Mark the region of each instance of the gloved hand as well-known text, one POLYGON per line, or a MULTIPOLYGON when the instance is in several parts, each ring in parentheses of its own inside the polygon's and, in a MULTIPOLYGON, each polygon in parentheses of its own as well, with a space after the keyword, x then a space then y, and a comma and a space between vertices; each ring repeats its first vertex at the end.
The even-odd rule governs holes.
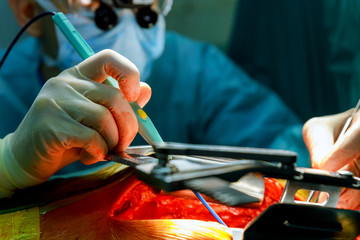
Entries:
MULTIPOLYGON (((339 114, 311 119, 303 126, 303 137, 309 151, 311 158, 312 166, 315 168, 331 171, 345 170, 350 171, 356 176, 360 176, 360 123, 359 114, 356 114, 352 121, 352 123, 341 139, 337 139, 346 121, 353 111, 353 109, 339 114)), ((344 189, 341 194, 337 207, 351 209, 360 209, 360 190, 344 189)))
POLYGON ((64 71, 56 77, 48 80, 41 90, 30 109, 16 131, 6 136, 0 143, 0 197, 9 197, 17 188, 24 188, 44 182, 57 171, 67 165, 79 160, 85 164, 91 164, 103 160, 109 150, 122 151, 128 147, 138 131, 137 119, 128 101, 137 101, 142 108, 150 98, 151 90, 147 84, 139 82, 139 74, 135 65, 122 56, 111 50, 105 50, 87 59, 78 65, 64 71), (120 90, 102 83, 109 75, 118 81, 120 90))

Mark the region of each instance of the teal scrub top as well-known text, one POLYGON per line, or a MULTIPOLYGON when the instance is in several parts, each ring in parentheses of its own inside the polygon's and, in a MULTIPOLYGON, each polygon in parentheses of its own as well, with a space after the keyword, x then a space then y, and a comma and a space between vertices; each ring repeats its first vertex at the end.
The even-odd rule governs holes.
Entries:
POLYGON ((253 77, 275 91, 292 110, 304 121, 312 117, 339 113, 355 106, 360 96, 360 43, 359 17, 360 2, 355 0, 280 0, 276 1, 260 0, 239 0, 236 16, 228 53, 231 58, 253 77))
MULTIPOLYGON (((296 151, 299 155, 299 165, 304 166, 308 165, 308 153, 301 138, 301 125, 299 120, 291 110, 271 91, 251 78, 219 50, 211 45, 191 40, 175 33, 166 34, 166 43, 164 52, 160 58, 153 63, 151 77, 146 82, 152 87, 152 96, 150 102, 145 106, 145 110, 152 120, 164 140, 186 143, 278 148, 296 151)), ((39 79, 38 72, 41 56, 37 39, 30 38, 17 46, 17 50, 11 53, 0 74, 0 84, 6 88, 0 87, 0 111, 4 113, 1 122, 0 131, 1 137, 14 130, 24 116, 42 85, 39 79)), ((63 168, 58 174, 81 170, 87 167, 79 162, 63 168)), ((147 144, 138 135, 132 145, 147 144)))
POLYGON ((327 32, 326 39, 328 42, 329 47, 328 52, 329 58, 327 62, 327 68, 330 77, 329 79, 334 82, 334 86, 336 90, 335 98, 336 98, 340 107, 339 110, 342 111, 346 110, 355 106, 360 96, 360 30, 359 26, 360 22, 360 1, 354 0, 348 0, 344 1, 340 0, 323 0, 324 16, 324 26, 327 32))

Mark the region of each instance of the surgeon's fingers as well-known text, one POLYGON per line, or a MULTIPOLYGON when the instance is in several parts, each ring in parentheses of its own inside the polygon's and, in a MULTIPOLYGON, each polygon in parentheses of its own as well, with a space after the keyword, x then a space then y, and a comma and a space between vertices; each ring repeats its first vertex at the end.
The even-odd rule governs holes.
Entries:
POLYGON ((78 71, 82 75, 87 78, 101 83, 109 76, 113 77, 119 83, 119 87, 125 96, 128 101, 136 101, 139 95, 140 91, 139 77, 139 73, 135 65, 129 60, 123 56, 111 50, 104 50, 87 59, 82 62, 75 67, 78 71))
POLYGON ((79 159, 73 159, 72 161, 76 160, 80 160, 83 164, 92 164, 97 162, 103 160, 106 155, 108 151, 107 145, 101 135, 96 131, 83 125, 77 127, 76 132, 71 133, 62 140, 63 146, 69 151, 73 151, 79 149, 80 154, 79 159))
POLYGON ((360 154, 360 122, 358 119, 354 119, 351 125, 342 138, 337 140, 332 150, 321 162, 320 167, 323 169, 331 171, 335 171, 343 167, 352 161, 359 162, 360 154))
POLYGON ((91 101, 89 104, 90 106, 92 102, 107 108, 115 122, 116 128, 111 125, 108 129, 108 125, 113 123, 110 121, 106 122, 109 116, 103 115, 108 113, 107 111, 96 108, 99 112, 96 114, 92 115, 84 114, 89 117, 88 120, 81 118, 82 110, 81 112, 82 107, 78 105, 80 117, 77 119, 82 119, 83 122, 90 123, 93 129, 98 130, 108 143, 111 142, 108 149, 113 149, 116 151, 123 151, 128 147, 134 138, 138 130, 138 123, 135 115, 129 103, 122 92, 118 89, 95 82, 78 79, 73 85, 74 89, 91 101), (96 119, 97 114, 100 116, 96 119))
POLYGON ((136 101, 141 108, 143 108, 147 103, 150 99, 152 93, 151 89, 149 85, 143 82, 141 82, 140 85, 140 92, 139 96, 136 101))
POLYGON ((86 126, 59 111, 60 112, 53 112, 51 119, 40 119, 38 124, 44 126, 44 131, 42 131, 43 136, 36 137, 42 140, 46 150, 45 152, 48 156, 43 158, 47 160, 42 162, 39 166, 36 166, 36 170, 39 171, 39 175, 46 173, 50 176, 58 170, 74 162, 79 160, 85 164, 89 164, 97 162, 104 159, 108 151, 107 144, 99 133, 93 129, 86 126), (56 124, 50 124, 48 123, 56 120, 56 124), (57 159, 62 159, 62 161, 57 161, 57 159))
POLYGON ((323 117, 313 118, 306 122, 303 128, 303 135, 304 141, 309 151, 313 167, 328 170, 338 170, 333 167, 330 162, 327 164, 326 169, 323 161, 334 149, 334 144, 346 120, 349 115, 349 112, 344 112, 344 113, 328 116, 323 117))
POLYGON ((96 103, 92 101, 86 101, 78 99, 73 100, 66 100, 58 101, 59 106, 73 119, 82 124, 97 131, 103 138, 107 144, 108 148, 111 149, 115 147, 118 143, 118 134, 115 134, 118 132, 117 125, 109 109, 102 105, 96 103))
POLYGON ((321 162, 325 157, 332 149, 334 142, 334 135, 332 129, 328 125, 324 124, 322 120, 318 118, 314 118, 308 121, 307 121, 303 128, 303 135, 304 141, 309 151, 311 159, 312 167, 319 168, 321 162))

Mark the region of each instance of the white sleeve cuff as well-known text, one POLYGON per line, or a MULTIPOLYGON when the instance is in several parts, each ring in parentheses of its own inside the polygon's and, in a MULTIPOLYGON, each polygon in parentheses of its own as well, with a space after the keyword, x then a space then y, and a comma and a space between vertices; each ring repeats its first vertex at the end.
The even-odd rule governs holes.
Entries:
POLYGON ((8 134, 4 139, 0 139, 0 198, 11 197, 15 190, 24 188, 42 183, 44 180, 35 177, 26 172, 14 157, 11 150, 9 143, 12 134, 8 134))

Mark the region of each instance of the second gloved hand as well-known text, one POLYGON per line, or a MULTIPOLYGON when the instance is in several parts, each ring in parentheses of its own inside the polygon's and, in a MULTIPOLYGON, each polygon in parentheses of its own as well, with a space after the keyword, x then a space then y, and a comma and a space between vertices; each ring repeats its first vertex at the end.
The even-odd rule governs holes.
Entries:
POLYGON ((358 161, 360 156, 360 122, 357 114, 352 121, 351 125, 347 130, 341 139, 338 139, 340 133, 346 121, 351 114, 353 110, 348 110, 348 111, 338 114, 310 119, 303 127, 303 137, 306 145, 310 153, 312 163, 312 167, 330 171, 336 171, 341 169, 352 161, 358 161))
POLYGON ((5 137, 0 143, 1 152, 0 161, 0 189, 4 195, 10 195, 15 188, 23 188, 44 182, 58 170, 78 160, 86 164, 91 164, 103 159, 109 150, 122 151, 128 147, 138 131, 137 119, 128 101, 137 101, 142 108, 150 98, 151 90, 149 86, 143 83, 140 84, 138 71, 134 64, 122 56, 110 50, 105 50, 95 55, 76 66, 63 72, 58 76, 48 80, 35 100, 29 111, 15 132, 5 137), (118 81, 120 90, 101 83, 110 75, 118 81))
MULTIPOLYGON (((352 172, 355 176, 360 177, 360 127, 359 114, 356 114, 351 125, 340 139, 338 137, 346 121, 353 111, 352 108, 351 110, 339 114, 310 119, 304 126, 303 133, 304 140, 309 150, 313 167, 316 168, 335 172, 339 170, 344 170, 352 172)), ((352 189, 343 189, 341 193, 337 207, 342 208, 358 210, 360 209, 360 191, 352 189)))

